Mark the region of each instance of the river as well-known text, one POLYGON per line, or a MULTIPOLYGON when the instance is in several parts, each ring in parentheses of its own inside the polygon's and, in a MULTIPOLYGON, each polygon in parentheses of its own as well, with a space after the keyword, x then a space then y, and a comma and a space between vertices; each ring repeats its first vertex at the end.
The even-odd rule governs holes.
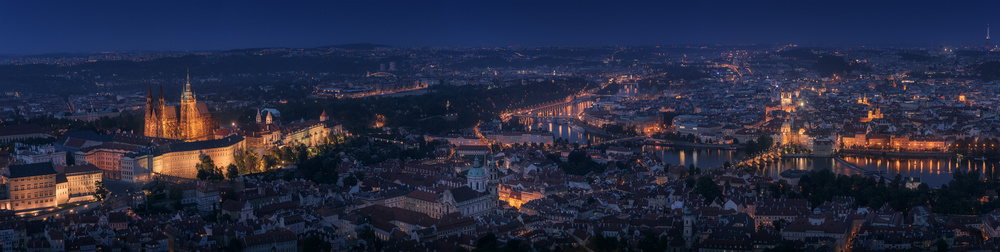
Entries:
MULTIPOLYGON (((915 177, 932 187, 938 187, 949 182, 952 178, 951 173, 956 170, 971 171, 984 174, 988 167, 998 166, 998 160, 987 161, 966 159, 961 161, 953 158, 938 157, 916 158, 895 158, 867 155, 869 156, 845 156, 845 161, 863 169, 885 171, 885 176, 890 177, 900 174, 904 177, 915 177)), ((720 167, 726 162, 735 163, 747 155, 741 150, 702 149, 688 147, 658 146, 644 146, 641 150, 655 152, 666 164, 694 165, 701 168, 720 167)), ((837 161, 833 158, 785 158, 780 161, 768 164, 762 172, 777 179, 780 172, 790 169, 812 170, 819 169, 831 169, 834 173, 849 175, 862 174, 863 172, 837 161)), ((564 119, 528 119, 526 124, 530 130, 542 129, 553 133, 556 139, 562 138, 581 145, 608 140, 603 136, 589 133, 578 127, 574 127, 564 119)), ((569 105, 549 111, 547 115, 558 116, 574 116, 594 103, 589 101, 569 105)), ((629 85, 622 85, 619 91, 619 95, 635 94, 636 90, 629 85)))
MULTIPOLYGON (((949 182, 952 178, 951 172, 957 169, 968 172, 973 171, 983 174, 987 167, 997 165, 997 161, 966 160, 960 161, 950 158, 895 158, 876 156, 846 156, 844 160, 858 167, 870 170, 886 171, 885 176, 890 177, 900 174, 904 177, 917 177, 932 187, 938 187, 949 182)), ((658 155, 667 164, 688 166, 692 164, 701 168, 720 167, 726 162, 735 163, 747 155, 741 150, 703 149, 688 147, 666 146, 655 146, 649 145, 643 147, 641 151, 650 151, 658 155)), ((852 175, 864 173, 831 158, 785 158, 780 161, 768 164, 762 172, 778 180, 780 172, 790 169, 812 170, 819 169, 829 169, 838 174, 852 175)), ((548 122, 544 120, 537 120, 527 125, 532 129, 544 129, 552 132, 555 138, 567 139, 573 143, 586 144, 590 142, 599 142, 607 139, 602 136, 588 133, 577 127, 572 127, 570 123, 548 122)))

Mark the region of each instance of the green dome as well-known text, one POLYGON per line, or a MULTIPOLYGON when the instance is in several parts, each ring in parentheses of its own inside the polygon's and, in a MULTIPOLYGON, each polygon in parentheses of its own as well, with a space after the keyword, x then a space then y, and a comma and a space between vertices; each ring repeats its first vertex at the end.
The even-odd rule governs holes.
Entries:
POLYGON ((480 167, 474 167, 470 169, 467 175, 468 178, 475 178, 479 177, 483 178, 486 177, 486 174, 484 169, 480 167))

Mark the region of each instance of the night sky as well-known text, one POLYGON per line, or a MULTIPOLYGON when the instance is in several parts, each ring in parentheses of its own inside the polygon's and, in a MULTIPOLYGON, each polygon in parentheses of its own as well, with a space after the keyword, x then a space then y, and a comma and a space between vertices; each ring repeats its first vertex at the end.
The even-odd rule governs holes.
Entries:
POLYGON ((986 23, 1000 24, 995 16, 1000 10, 1000 1, 632 1, 472 1, 452 2, 430 1, 326 1, 319 2, 283 1, 240 1, 204 3, 200 1, 0 1, 0 54, 27 54, 121 50, 211 50, 264 47, 308 47, 365 42, 402 46, 538 46, 740 44, 792 43, 801 45, 884 46, 984 45, 986 23))

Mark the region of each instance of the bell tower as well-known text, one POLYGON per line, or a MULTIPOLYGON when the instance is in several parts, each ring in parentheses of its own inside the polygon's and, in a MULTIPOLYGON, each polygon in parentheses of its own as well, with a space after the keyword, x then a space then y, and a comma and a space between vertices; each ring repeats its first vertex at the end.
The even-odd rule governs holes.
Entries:
POLYGON ((487 182, 486 180, 487 187, 487 191, 495 198, 493 199, 498 199, 499 179, 499 174, 500 172, 496 162, 495 157, 491 155, 488 165, 485 170, 487 177, 487 182))
POLYGON ((158 104, 156 104, 153 98, 151 89, 151 85, 148 85, 147 97, 146 99, 144 129, 144 135, 148 137, 158 137, 158 131, 157 129, 160 123, 158 119, 157 114, 158 104))
POLYGON ((695 217, 688 206, 685 206, 683 210, 682 221, 683 219, 683 232, 682 234, 688 248, 690 248, 694 241, 694 231, 695 217))
POLYGON ((197 104, 194 92, 191 89, 189 69, 188 71, 186 83, 181 96, 181 120, 180 124, 182 127, 181 138, 187 140, 191 140, 195 139, 201 135, 202 127, 200 127, 200 121, 198 117, 197 104))

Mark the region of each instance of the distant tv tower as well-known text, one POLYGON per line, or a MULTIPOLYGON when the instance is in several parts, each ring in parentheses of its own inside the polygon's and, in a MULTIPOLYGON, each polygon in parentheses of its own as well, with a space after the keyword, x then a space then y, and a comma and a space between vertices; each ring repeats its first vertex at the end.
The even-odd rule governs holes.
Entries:
POLYGON ((990 41, 990 27, 988 23, 987 28, 986 44, 986 48, 989 50, 991 46, 990 41))

